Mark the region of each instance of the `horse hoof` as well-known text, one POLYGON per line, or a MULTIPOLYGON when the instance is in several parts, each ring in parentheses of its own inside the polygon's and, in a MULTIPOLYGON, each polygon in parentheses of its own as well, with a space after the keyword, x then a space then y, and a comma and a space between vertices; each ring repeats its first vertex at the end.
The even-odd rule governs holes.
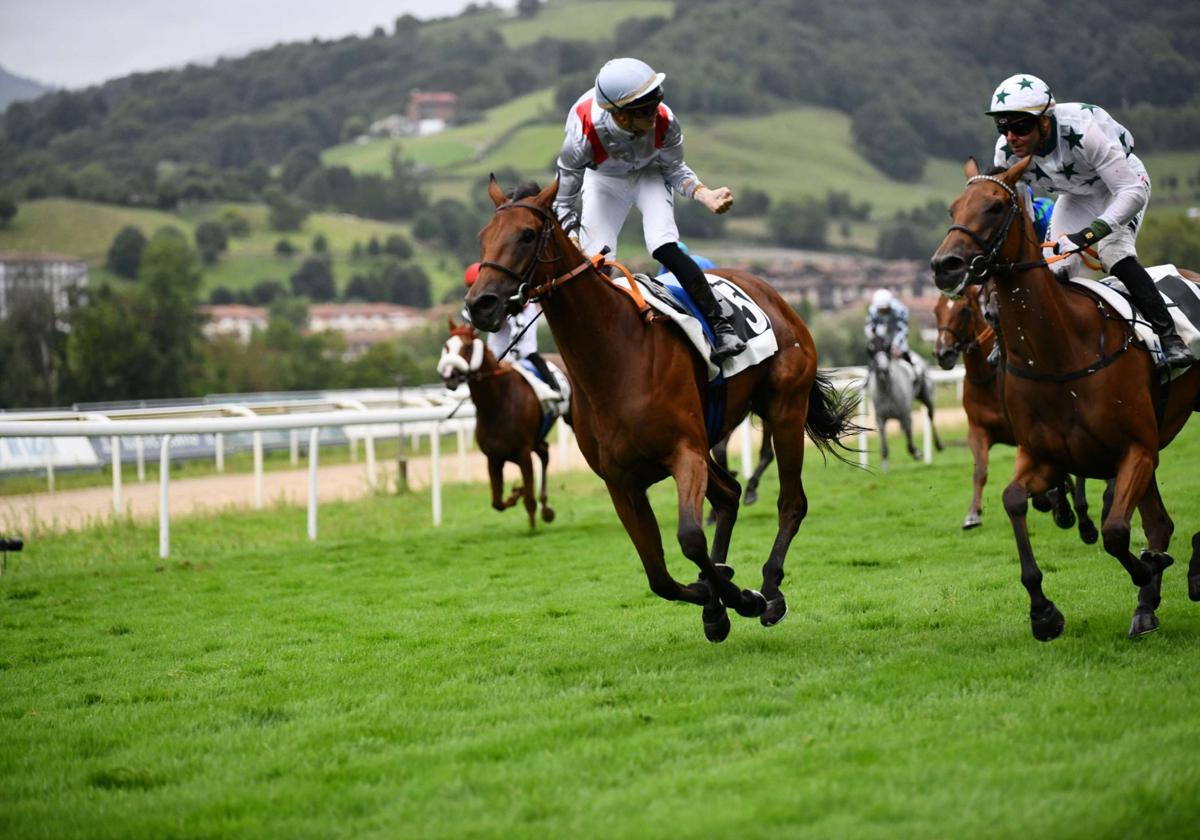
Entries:
POLYGON ((982 526, 982 519, 980 514, 968 514, 962 525, 962 530, 968 530, 982 526))
POLYGON ((721 643, 728 637, 731 627, 731 623, 726 610, 722 607, 712 610, 706 606, 703 613, 703 628, 706 639, 712 643, 721 643))
POLYGON ((755 504, 760 499, 756 490, 747 490, 745 494, 744 503, 747 506, 755 504))
POLYGON ((1200 601, 1200 573, 1191 573, 1188 577, 1188 592, 1190 600, 1194 602, 1200 601))
POLYGON ((1134 613, 1128 635, 1132 639, 1152 633, 1159 629, 1159 622, 1156 615, 1153 611, 1147 612, 1139 612, 1134 613))
POLYGON ((1165 552, 1153 551, 1149 549, 1144 549, 1140 556, 1141 562, 1146 565, 1152 576, 1160 573, 1174 563, 1173 558, 1165 552))
POLYGON ((1069 529, 1075 526, 1076 520, 1076 514, 1068 508, 1065 512, 1055 512, 1054 517, 1055 524, 1061 529, 1069 529))
POLYGON ((726 576, 727 579, 732 580, 735 575, 735 568, 729 565, 718 563, 719 564, 714 564, 716 569, 726 576))
POLYGON ((1036 494, 1031 497, 1030 502, 1032 506, 1036 511, 1044 513, 1049 512, 1052 508, 1054 503, 1053 498, 1055 491, 1051 490, 1044 494, 1036 494))
POLYGON ((542 520, 547 523, 553 522, 556 516, 556 513, 554 509, 548 506, 543 506, 541 513, 542 520))
POLYGON ((1038 641, 1047 642, 1059 637, 1064 629, 1065 621, 1064 616, 1052 602, 1041 614, 1034 614, 1031 610, 1031 627, 1033 635, 1038 641))
POLYGON ((767 601, 760 591, 746 589, 741 591, 741 601, 735 608, 738 614, 743 617, 750 618, 759 617, 765 614, 767 607, 767 601))
POLYGON ((785 597, 781 594, 779 597, 768 600, 766 610, 760 617, 761 624, 765 627, 771 627, 782 621, 788 615, 788 609, 785 597))
POLYGON ((1091 520, 1082 520, 1079 526, 1079 536, 1084 543, 1090 545, 1095 544, 1098 540, 1099 534, 1097 528, 1091 520))

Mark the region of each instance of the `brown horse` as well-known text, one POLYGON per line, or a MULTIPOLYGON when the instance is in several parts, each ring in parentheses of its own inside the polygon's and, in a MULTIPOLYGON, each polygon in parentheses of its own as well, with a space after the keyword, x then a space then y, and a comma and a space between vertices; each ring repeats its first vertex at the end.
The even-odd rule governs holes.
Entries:
MULTIPOLYGON (((1169 444, 1200 405, 1200 366, 1193 366, 1167 386, 1162 384, 1150 354, 1134 343, 1130 324, 1098 299, 1058 280, 1047 266, 1027 213, 1021 209, 1015 186, 1033 158, 1027 158, 995 176, 980 175, 975 160, 967 160, 967 188, 951 206, 952 226, 931 262, 937 286, 952 297, 990 275, 995 283, 1005 360, 1004 399, 1018 447, 1013 480, 1004 491, 1003 502, 1012 523, 1021 566, 1021 581, 1029 593, 1031 626, 1035 638, 1046 642, 1062 634, 1064 616, 1042 592, 1042 574, 1034 557, 1026 523, 1027 499, 1060 483, 1066 474, 1115 479, 1112 504, 1101 528, 1105 550, 1120 562, 1140 591, 1130 630, 1131 637, 1157 630, 1162 571, 1173 562, 1167 551, 1174 528, 1154 480, 1160 450, 1169 444), (1130 552, 1131 516, 1138 509, 1149 545, 1138 557, 1130 552)), ((1193 536, 1188 581, 1191 600, 1200 600, 1200 533, 1193 536)), ((1183 272, 1193 283, 1200 277, 1183 272)))
MULTIPOLYGON (((523 500, 531 529, 535 527, 537 506, 540 501, 542 520, 548 523, 554 520, 555 510, 548 505, 546 475, 549 458, 549 447, 543 429, 543 408, 529 383, 507 362, 499 362, 471 325, 458 325, 448 319, 450 333, 438 365, 439 374, 448 388, 455 389, 465 381, 476 409, 475 437, 480 450, 487 458, 493 509, 503 511, 523 500), (515 485, 507 498, 503 497, 503 468, 505 463, 515 463, 521 471, 521 484, 515 485), (540 491, 535 502, 532 454, 537 454, 542 466, 540 491)), ((556 367, 564 368, 556 358, 556 367)), ((570 424, 569 415, 563 419, 570 424)))
POLYGON ((559 186, 519 188, 510 201, 493 180, 488 190, 498 209, 481 234, 481 271, 466 300, 473 322, 487 330, 530 297, 537 297, 575 383, 573 416, 580 448, 592 469, 604 479, 617 514, 638 551, 652 591, 664 599, 700 605, 707 639, 722 642, 730 630, 726 606, 769 627, 786 616, 786 600, 780 588, 788 548, 808 510, 801 477, 805 428, 823 451, 832 451, 841 436, 853 430, 854 397, 835 393, 827 379, 818 375, 815 348, 807 327, 779 295, 761 279, 731 270, 716 271, 753 298, 770 318, 779 349, 774 356, 728 379, 725 421, 711 442, 705 428, 705 364, 673 325, 647 316, 590 261, 563 232, 550 208, 559 186), (763 571, 762 592, 737 588, 725 560, 737 512, 740 487, 710 456, 709 447, 735 427, 751 409, 771 425, 780 470, 779 529, 763 571), (660 531, 645 491, 669 475, 676 481, 678 506, 678 540, 683 554, 700 568, 699 580, 685 585, 673 579, 666 566, 660 531), (718 513, 711 557, 703 527, 702 503, 706 496, 718 513))
MULTIPOLYGON (((990 448, 997 443, 1012 445, 1017 444, 1003 404, 1002 376, 987 360, 996 340, 994 331, 984 318, 977 294, 969 293, 956 300, 941 295, 935 307, 937 330, 935 357, 942 369, 951 370, 961 354, 964 363, 963 404, 968 423, 968 446, 972 452, 974 463, 972 500, 962 528, 966 530, 982 525, 982 492, 987 480, 990 448)), ((1054 521, 1061 528, 1070 528, 1078 521, 1079 536, 1085 544, 1094 544, 1100 535, 1088 514, 1084 477, 1066 479, 1064 485, 1032 500, 1035 508, 1044 511, 1053 510, 1054 521), (1073 512, 1067 498, 1074 498, 1073 512)))

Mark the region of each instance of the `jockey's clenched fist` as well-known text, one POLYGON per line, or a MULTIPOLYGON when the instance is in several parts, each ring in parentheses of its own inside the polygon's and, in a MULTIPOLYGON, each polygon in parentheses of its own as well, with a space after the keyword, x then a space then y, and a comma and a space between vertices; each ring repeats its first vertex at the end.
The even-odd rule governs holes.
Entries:
POLYGON ((705 206, 712 212, 716 214, 722 214, 728 211, 733 205, 733 193, 729 188, 723 187, 713 190, 706 187, 701 187, 694 193, 694 198, 705 206))

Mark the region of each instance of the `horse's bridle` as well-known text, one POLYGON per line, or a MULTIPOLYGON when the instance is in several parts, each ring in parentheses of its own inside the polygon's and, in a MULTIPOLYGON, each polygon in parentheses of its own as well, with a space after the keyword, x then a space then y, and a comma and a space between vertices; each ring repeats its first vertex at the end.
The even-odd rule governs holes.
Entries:
POLYGON ((533 256, 524 270, 520 273, 505 265, 491 260, 480 261, 480 268, 491 268, 511 277, 518 282, 517 292, 507 300, 519 309, 531 299, 532 281, 539 264, 547 264, 561 261, 561 256, 543 258, 542 254, 549 244, 553 229, 551 213, 538 205, 520 201, 515 201, 498 206, 496 212, 520 208, 532 211, 541 217, 542 225, 538 235, 537 246, 533 256))

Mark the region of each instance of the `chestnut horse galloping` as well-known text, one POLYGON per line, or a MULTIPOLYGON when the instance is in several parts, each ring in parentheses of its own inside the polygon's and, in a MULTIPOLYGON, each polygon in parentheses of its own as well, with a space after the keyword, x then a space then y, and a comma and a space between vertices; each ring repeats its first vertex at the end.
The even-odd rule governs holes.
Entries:
MULTIPOLYGON (((463 381, 467 383, 476 412, 475 437, 480 450, 487 458, 493 509, 503 511, 523 500, 531 529, 535 528, 537 505, 540 501, 542 520, 548 523, 554 520, 555 510, 547 504, 546 475, 549 461, 548 428, 543 429, 543 408, 531 386, 508 362, 500 363, 471 325, 456 325, 449 319, 450 332, 437 370, 447 387, 454 391, 463 381), (515 486, 507 499, 503 495, 503 469, 505 463, 515 463, 521 471, 522 483, 515 486), (542 463, 541 482, 536 501, 532 454, 536 454, 542 463)), ((571 423, 568 415, 563 421, 571 423)))
MULTIPOLYGON (((1169 444, 1200 405, 1200 366, 1194 366, 1164 386, 1149 354, 1133 343, 1130 324, 1092 296, 1059 281, 1047 267, 1030 219, 1019 203, 1016 188, 1032 157, 995 176, 981 175, 973 158, 966 163, 967 188, 951 206, 952 226, 931 262, 938 288, 955 297, 968 285, 992 276, 996 289, 1006 367, 1004 398, 1018 448, 1013 480, 1004 491, 1003 503, 1012 523, 1020 561, 1022 582, 1030 597, 1031 628, 1035 638, 1046 642, 1062 634, 1064 616, 1042 592, 1042 573, 1035 560, 1026 523, 1027 499, 1061 483, 1067 474, 1115 479, 1112 505, 1101 526, 1104 548, 1120 562, 1140 591, 1129 634, 1135 636, 1157 630, 1162 571, 1173 562, 1167 552, 1174 528, 1154 478, 1160 450, 1169 444), (1131 516, 1138 509, 1149 545, 1138 557, 1130 552, 1131 516)), ((1200 601, 1200 533, 1193 536, 1188 581, 1190 599, 1200 601)), ((1200 276, 1184 271, 1185 278, 1196 283, 1200 276)))
MULTIPOLYGON (((953 368, 960 353, 964 363, 963 404, 968 423, 968 444, 974 460, 972 501, 962 527, 965 531, 982 525, 982 493, 987 480, 990 448, 997 443, 1012 445, 1016 443, 1003 405, 1002 376, 987 360, 996 339, 994 331, 985 321, 977 294, 968 293, 956 301, 942 295, 935 306, 937 333, 934 358, 945 371, 953 368)), ((1094 544, 1100 536, 1088 513, 1084 478, 1073 480, 1068 478, 1064 486, 1050 492, 1047 497, 1036 497, 1032 500, 1035 508, 1044 512, 1052 509, 1055 523, 1065 529, 1074 526, 1077 514, 1080 539, 1087 544, 1094 544), (1068 498, 1073 498, 1075 510, 1071 509, 1068 498)))
POLYGON ((630 299, 586 258, 560 227, 550 207, 559 186, 519 188, 510 201, 492 179, 488 191, 498 209, 481 234, 481 270, 466 299, 473 323, 487 330, 530 297, 537 297, 575 385, 573 414, 578 442, 589 465, 605 481, 616 511, 638 552, 652 591, 664 599, 700 605, 706 638, 723 642, 730 629, 726 606, 769 627, 783 619, 788 609, 781 587, 787 550, 808 510, 801 477, 805 428, 822 451, 831 451, 841 436, 853 430, 854 398, 834 393, 828 381, 818 375, 815 348, 807 327, 777 293, 759 278, 731 270, 715 271, 750 295, 769 316, 779 349, 774 356, 727 380, 727 403, 723 425, 714 436, 720 440, 752 409, 770 425, 779 466, 779 530, 763 570, 762 591, 743 590, 731 582, 732 569, 724 565, 737 512, 740 487, 730 474, 712 461, 705 424, 706 365, 674 325, 644 317, 630 299), (701 570, 698 581, 684 585, 669 575, 657 521, 646 494, 647 487, 669 476, 676 480, 678 504, 678 540, 683 554, 701 570), (703 527, 702 503, 706 496, 718 515, 710 557, 703 527))

